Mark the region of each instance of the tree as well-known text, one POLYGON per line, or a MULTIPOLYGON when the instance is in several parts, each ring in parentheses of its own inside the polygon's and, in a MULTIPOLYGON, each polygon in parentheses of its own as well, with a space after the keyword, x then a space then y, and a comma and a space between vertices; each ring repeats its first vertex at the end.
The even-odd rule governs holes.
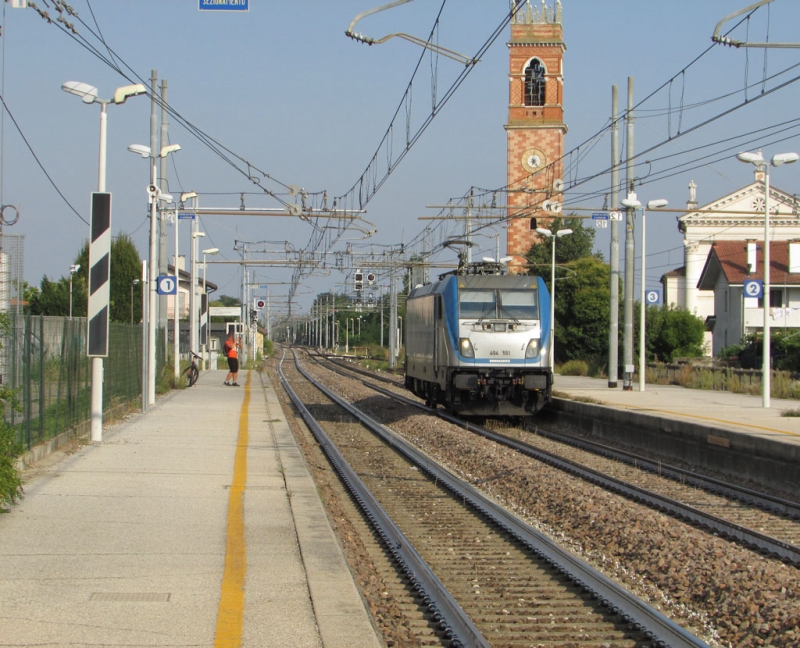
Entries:
MULTIPOLYGON (((109 316, 111 321, 127 323, 142 321, 142 288, 141 281, 134 286, 133 281, 141 277, 141 262, 138 252, 129 235, 122 233, 113 240, 111 245, 110 296, 109 316)), ((35 315, 64 316, 69 315, 69 275, 56 280, 51 280, 44 275, 38 293, 30 291, 30 312, 35 315)), ((87 240, 73 262, 80 267, 72 276, 72 312, 74 317, 86 317, 88 302, 89 245, 87 240)))
POLYGON ((556 278, 556 327, 555 331, 556 355, 559 361, 575 359, 589 360, 593 358, 605 360, 608 353, 608 329, 610 306, 610 267, 595 256, 587 256, 576 260, 566 266, 567 272, 556 278))
MULTIPOLYGON (((542 226, 554 232, 563 229, 572 229, 574 233, 558 238, 556 245, 556 264, 562 264, 586 257, 594 257, 602 260, 602 254, 593 252, 595 236, 595 229, 583 227, 583 220, 574 216, 563 218, 555 218, 548 224, 542 226)), ((549 270, 551 265, 552 247, 550 239, 546 239, 539 243, 533 244, 525 255, 533 274, 545 276, 545 269, 549 270)))
MULTIPOLYGON (((610 271, 608 265, 603 262, 601 253, 593 253, 595 230, 583 227, 583 220, 576 218, 556 218, 544 227, 552 231, 569 228, 573 230, 572 234, 558 238, 555 248, 556 254, 555 350, 557 360, 601 358, 608 351, 608 330, 610 299, 610 271)), ((552 242, 548 239, 532 246, 526 254, 529 265, 528 274, 543 276, 548 288, 552 292, 550 283, 552 251, 552 242)))
POLYGON ((208 302, 212 305, 223 307, 237 307, 241 306, 241 302, 238 298, 225 295, 222 295, 216 300, 208 302))
POLYGON ((671 362, 677 357, 695 357, 703 355, 703 341, 705 329, 705 325, 702 319, 685 310, 677 308, 652 306, 646 309, 646 351, 649 358, 664 362, 671 362))

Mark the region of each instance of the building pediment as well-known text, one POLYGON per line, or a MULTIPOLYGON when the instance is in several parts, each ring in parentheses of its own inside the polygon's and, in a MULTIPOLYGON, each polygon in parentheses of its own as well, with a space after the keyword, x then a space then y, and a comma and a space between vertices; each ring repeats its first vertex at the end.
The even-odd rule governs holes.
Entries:
MULTIPOLYGON (((763 224, 763 217, 765 206, 765 185, 758 181, 714 201, 678 217, 680 229, 685 232, 694 228, 751 227, 760 220, 763 224)), ((785 225, 800 227, 798 199, 793 196, 771 185, 770 190, 770 206, 771 220, 776 226, 785 225)))

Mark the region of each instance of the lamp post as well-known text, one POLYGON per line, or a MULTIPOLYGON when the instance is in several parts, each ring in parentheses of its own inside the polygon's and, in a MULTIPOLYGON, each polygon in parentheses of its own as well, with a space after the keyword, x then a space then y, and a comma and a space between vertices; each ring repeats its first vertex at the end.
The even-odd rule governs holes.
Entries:
POLYGON ((774 155, 769 162, 765 160, 760 150, 756 153, 748 152, 741 152, 736 156, 740 161, 752 164, 760 171, 764 172, 765 194, 764 235, 764 267, 763 290, 763 304, 764 318, 763 322, 762 367, 762 408, 769 408, 771 396, 771 336, 769 316, 770 300, 770 256, 769 225, 770 193, 769 166, 775 167, 796 162, 800 157, 797 153, 791 152, 774 155))
MULTIPOLYGON (((117 88, 111 100, 98 99, 98 89, 86 83, 69 81, 61 85, 63 91, 80 97, 85 104, 99 103, 101 107, 98 176, 98 192, 105 192, 106 176, 107 109, 107 104, 112 103, 119 105, 124 103, 128 97, 146 93, 145 85, 139 84, 130 85, 117 88)), ((92 360, 91 411, 90 427, 91 433, 91 441, 102 442, 102 411, 103 389, 103 358, 94 356, 92 360)))
POLYGON ((564 229, 553 232, 543 228, 537 228, 536 232, 545 237, 551 238, 552 242, 551 265, 551 290, 550 325, 551 326, 549 355, 551 368, 554 372, 555 367, 554 344, 555 320, 555 259, 556 239, 573 233, 573 229, 564 229))
POLYGON ((130 310, 130 322, 132 326, 134 322, 133 309, 133 299, 134 287, 140 283, 140 279, 134 279, 132 282, 131 287, 130 310))
MULTIPOLYGON (((206 326, 204 338, 202 342, 203 371, 207 369, 207 351, 210 323, 210 319, 208 316, 208 311, 206 308, 206 326)), ((202 250, 203 258, 203 290, 202 294, 205 298, 207 303, 206 269, 206 255, 214 255, 218 254, 219 250, 218 248, 211 248, 202 250)))
POLYGON ((645 288, 646 280, 646 211, 666 207, 669 202, 665 199, 659 199, 651 200, 647 204, 645 209, 639 201, 635 193, 631 192, 626 199, 621 200, 621 204, 627 208, 631 208, 635 210, 642 208, 641 260, 641 292, 640 327, 639 364, 639 382, 640 392, 645 392, 645 374, 646 370, 645 349, 646 297, 646 292, 645 288))
MULTIPOLYGON (((150 204, 149 261, 149 275, 148 290, 149 294, 148 321, 148 365, 147 398, 149 405, 155 405, 156 359, 156 325, 157 303, 157 279, 158 275, 157 256, 157 203, 160 198, 168 198, 162 194, 157 184, 156 158, 148 146, 134 144, 128 146, 128 150, 145 158, 149 158, 151 162, 151 170, 150 183, 147 190, 150 204)), ((180 150, 180 146, 176 144, 161 147, 160 157, 164 158, 170 153, 180 150)))
POLYGON ((69 291, 69 317, 71 320, 73 313, 73 275, 82 267, 78 264, 74 264, 70 266, 69 291))

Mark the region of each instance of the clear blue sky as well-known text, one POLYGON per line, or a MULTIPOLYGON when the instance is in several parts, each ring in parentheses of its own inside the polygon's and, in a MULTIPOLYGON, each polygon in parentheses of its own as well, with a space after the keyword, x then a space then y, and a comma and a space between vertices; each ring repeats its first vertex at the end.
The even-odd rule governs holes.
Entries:
MULTIPOLYGON (((197 0, 73 0, 77 40, 30 9, 5 8, 2 27, 3 95, 9 110, 44 168, 72 206, 88 221, 89 194, 97 188, 99 109, 61 91, 60 84, 71 79, 97 86, 103 99, 130 82, 83 45, 84 41, 121 67, 130 79, 149 79, 151 68, 167 81, 170 106, 202 132, 281 183, 341 196, 359 179, 390 124, 422 49, 399 39, 371 47, 349 40, 344 33, 353 17, 385 0, 251 0, 248 13, 199 12, 197 0)), ((764 148, 766 154, 800 149, 797 82, 757 100, 758 95, 800 75, 800 67, 761 83, 763 79, 800 63, 800 49, 747 50, 717 47, 687 68, 708 47, 716 23, 752 0, 564 0, 566 150, 583 145, 569 163, 567 207, 601 207, 608 186, 609 136, 590 140, 609 123, 611 86, 617 84, 624 108, 627 77, 634 76, 637 104, 675 76, 675 81, 643 104, 637 114, 635 142, 637 153, 673 137, 673 141, 643 155, 635 174, 645 183, 636 188, 641 199, 667 198, 672 208, 686 205, 689 180, 695 180, 701 205, 752 181, 752 169, 732 159, 737 150, 764 148), (747 83, 750 104, 683 136, 675 136, 743 102, 747 83), (780 134, 774 130, 742 135, 791 121, 780 134)), ((415 238, 437 211, 425 206, 461 196, 471 187, 500 188, 506 184, 506 123, 508 99, 507 27, 368 205, 364 217, 379 229, 370 239, 350 241, 356 251, 381 250, 415 238)), ((4 120, 2 202, 20 207, 20 221, 5 232, 26 234, 25 280, 37 286, 43 276, 64 276, 89 230, 49 183, 7 113, 4 120)), ((147 161, 126 151, 130 143, 149 144, 150 101, 140 96, 108 109, 108 190, 113 193, 113 231, 131 233, 142 256, 147 256, 147 161)), ((194 190, 201 194, 201 206, 238 207, 242 191, 248 208, 280 206, 172 117, 169 140, 182 146, 168 167, 170 192, 194 190)), ((237 259, 233 241, 284 241, 301 250, 312 235, 310 226, 296 218, 204 217, 205 247, 219 246, 222 259, 237 259)), ((460 53, 474 55, 501 22, 509 4, 506 0, 448 0, 443 10, 437 42, 460 53)), ((360 21, 356 30, 377 38, 396 31, 427 38, 442 1, 417 0, 360 21)), ((745 41, 800 42, 800 2, 776 0, 732 34, 745 41)), ((682 264, 682 247, 674 213, 648 218, 648 286, 655 286, 661 273, 682 264)), ((415 132, 431 108, 431 59, 427 57, 413 88, 411 132, 415 132)), ((333 268, 307 280, 298 300, 301 311, 319 290, 343 290, 344 275, 333 268)), ((209 265, 208 277, 227 295, 239 295, 238 268, 231 265, 209 265)), ((437 96, 443 96, 463 66, 440 57, 437 69, 437 96)), ((284 294, 291 270, 268 268, 257 270, 257 280, 272 284, 272 295, 284 294)), ((774 171, 772 183, 791 193, 798 193, 799 164, 774 171)), ((598 231, 597 247, 608 256, 608 231, 598 231)), ((181 234, 181 254, 188 250, 188 226, 181 234)), ((281 185, 263 178, 262 186, 284 192, 281 185)), ((477 240, 492 252, 495 243, 485 236, 477 240)), ((52 2, 37 0, 56 19, 52 2)), ((403 142, 404 118, 394 152, 403 142)))

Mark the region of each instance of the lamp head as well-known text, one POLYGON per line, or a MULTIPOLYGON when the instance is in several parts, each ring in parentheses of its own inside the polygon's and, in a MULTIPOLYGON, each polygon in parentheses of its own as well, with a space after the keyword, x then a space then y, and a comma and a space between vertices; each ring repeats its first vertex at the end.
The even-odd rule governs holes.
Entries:
POLYGON ((70 274, 73 274, 80 270, 80 264, 74 264, 70 266, 70 274))
POLYGON ((796 153, 791 152, 787 153, 777 154, 772 157, 771 164, 776 167, 785 164, 790 164, 796 162, 800 156, 796 153))
POLYGON ((149 146, 142 145, 138 144, 132 144, 127 147, 129 151, 140 155, 144 158, 149 158, 151 155, 151 150, 149 146))
POLYGON ((203 250, 203 254, 206 255, 214 255, 218 254, 219 250, 219 248, 211 248, 203 250))
POLYGON ((61 85, 62 90, 80 97, 84 103, 91 104, 96 100, 98 92, 97 88, 85 83, 72 81, 68 81, 61 85))
POLYGON ((631 208, 636 209, 640 208, 642 206, 640 202, 635 196, 635 193, 633 198, 628 198, 620 200, 620 204, 627 208, 631 208))
POLYGON ((138 285, 140 282, 140 280, 138 279, 133 279, 132 284, 132 286, 138 285))
POLYGON ((545 237, 550 237, 553 235, 551 231, 543 228, 536 228, 536 232, 545 237))
POLYGON ((181 202, 184 202, 189 199, 197 197, 197 193, 193 191, 189 191, 191 192, 186 192, 181 194, 181 199, 180 197, 181 202))
POLYGON ((563 230, 559 230, 556 232, 556 236, 560 237, 572 234, 574 230, 570 229, 561 229, 563 230))
POLYGON ((170 203, 174 201, 173 195, 165 193, 161 193, 158 197, 159 200, 166 203, 170 203))
POLYGON ((113 102, 116 104, 121 104, 125 103, 126 99, 131 96, 134 96, 146 93, 146 87, 142 84, 135 84, 121 87, 116 90, 113 97, 113 102))
POLYGON ((182 149, 179 144, 173 144, 162 147, 160 153, 160 157, 164 158, 170 153, 175 152, 182 149))
POLYGON ((647 202, 647 209, 650 210, 662 208, 668 206, 668 201, 665 199, 655 199, 647 202))
POLYGON ((756 153, 748 152, 741 152, 736 156, 740 161, 753 164, 757 166, 763 165, 765 161, 760 150, 756 153))

